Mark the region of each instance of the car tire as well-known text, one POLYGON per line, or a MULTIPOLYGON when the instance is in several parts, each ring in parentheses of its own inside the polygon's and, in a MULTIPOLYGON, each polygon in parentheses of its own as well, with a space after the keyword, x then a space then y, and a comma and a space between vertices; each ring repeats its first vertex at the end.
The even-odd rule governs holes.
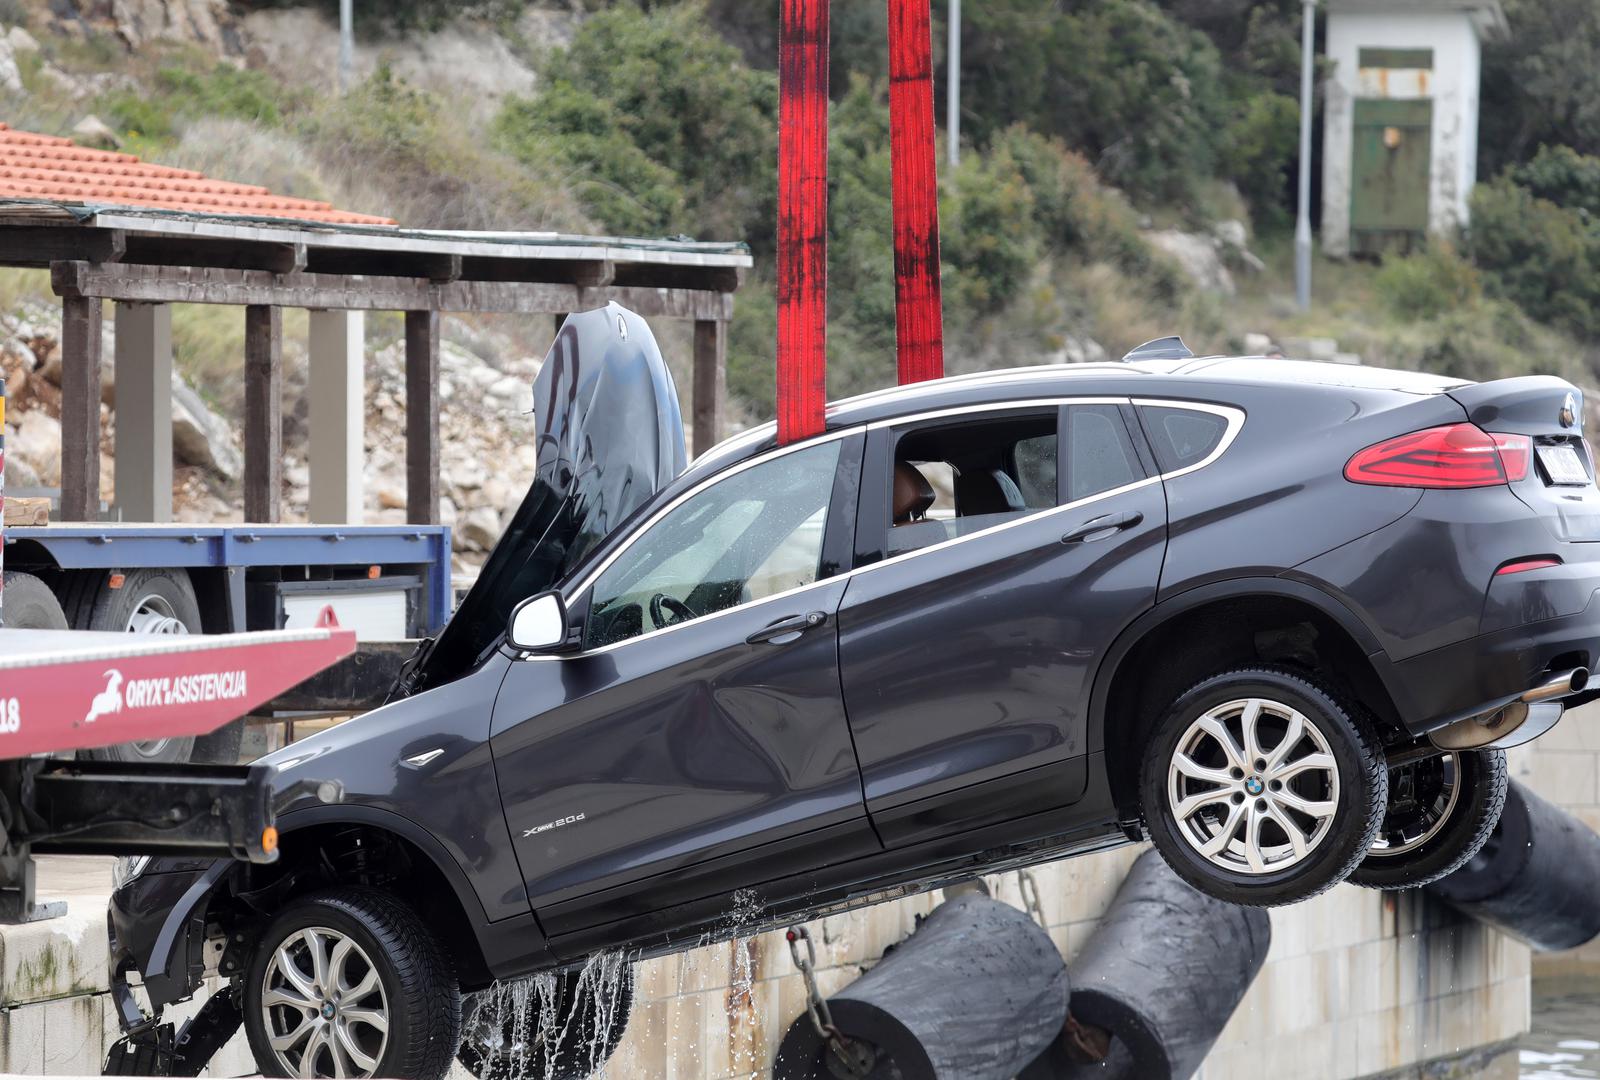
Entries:
POLYGON ((1465 865, 1486 843, 1504 809, 1508 784, 1505 754, 1499 750, 1476 750, 1443 754, 1390 771, 1390 799, 1376 841, 1349 878, 1358 885, 1385 890, 1410 889, 1435 882, 1465 865))
POLYGON ((404 1077, 410 1080, 440 1080, 447 1072, 461 1032, 461 997, 453 964, 441 945, 410 907, 390 894, 367 888, 343 887, 294 899, 261 935, 244 977, 244 1025, 257 1066, 268 1077, 301 1076, 305 1053, 313 1053, 311 1075, 334 1077, 333 1053, 343 1054, 343 1075, 353 1077, 404 1077), (316 982, 318 949, 332 988, 316 982), (285 1044, 284 1039, 305 1028, 305 1036, 285 1044), (369 1021, 381 1013, 387 1031, 369 1021))
POLYGON ((582 969, 524 979, 472 995, 465 1010, 464 1033, 456 1060, 478 1080, 520 1080, 525 1077, 547 1080, 583 1080, 601 1071, 625 1034, 634 1001, 634 978, 632 964, 618 957, 605 957, 582 969))
MULTIPOLYGON (((187 572, 181 569, 146 568, 130 571, 119 588, 113 589, 102 585, 89 608, 86 630, 174 635, 198 634, 203 632, 201 615, 195 592, 187 572)), ((194 736, 180 736, 129 743, 86 751, 85 756, 96 760, 171 764, 188 762, 193 757, 194 736)))
POLYGON ((0 620, 6 628, 65 630, 69 625, 60 602, 47 585, 38 577, 24 572, 6 571, 3 575, 3 596, 0 600, 0 620))
POLYGON ((1205 893, 1227 902, 1265 906, 1293 903, 1312 897, 1345 879, 1366 854, 1381 822, 1387 796, 1387 772, 1381 744, 1361 711, 1328 688, 1293 670, 1262 667, 1230 671, 1205 679, 1175 700, 1152 732, 1141 772, 1141 804, 1146 831, 1178 876, 1205 893))

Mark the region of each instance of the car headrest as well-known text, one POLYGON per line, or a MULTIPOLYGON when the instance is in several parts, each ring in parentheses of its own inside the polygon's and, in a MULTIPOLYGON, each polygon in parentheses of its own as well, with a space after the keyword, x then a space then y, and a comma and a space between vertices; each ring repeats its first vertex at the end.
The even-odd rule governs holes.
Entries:
POLYGON ((922 517, 935 500, 935 493, 930 483, 922 473, 909 463, 898 462, 894 470, 892 498, 893 523, 897 525, 909 523, 922 517))
POLYGON ((966 516, 1019 512, 1027 509, 1025 501, 1012 478, 1002 470, 968 469, 962 471, 955 480, 955 499, 958 516, 966 516))

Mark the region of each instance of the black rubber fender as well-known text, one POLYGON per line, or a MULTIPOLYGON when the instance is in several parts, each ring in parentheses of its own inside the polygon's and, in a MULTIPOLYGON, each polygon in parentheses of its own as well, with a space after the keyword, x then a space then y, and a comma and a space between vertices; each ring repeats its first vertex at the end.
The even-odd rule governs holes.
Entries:
POLYGON ((1459 870, 1424 888, 1430 895, 1542 952, 1580 947, 1600 934, 1600 836, 1572 814, 1546 800, 1514 780, 1509 784, 1501 818, 1481 850, 1459 870))
MULTIPOLYGON (((967 893, 937 906, 911 936, 888 951, 874 968, 827 1000, 834 1024, 846 1037, 871 1044, 875 1061, 870 1077, 920 1080, 1010 1080, 1046 1048, 1065 1023, 1069 986, 1065 967, 1048 934, 1022 911, 983 895, 967 893)), ((788 1027, 773 1067, 773 1080, 809 1080, 832 1077, 823 1059, 827 1046, 804 1012, 788 1027)))
POLYGON ((1271 918, 1263 908, 1234 905, 1209 897, 1181 880, 1153 849, 1139 856, 1099 924, 1069 968, 1074 988, 1070 1005, 1073 1027, 1066 1028, 1042 1056, 1020 1075, 1019 1080, 1055 1080, 1090 1076, 1115 1080, 1183 1080, 1197 1071, 1264 963, 1271 943, 1271 918), (1105 1060, 1087 1063, 1078 1042, 1098 1043, 1105 1060))

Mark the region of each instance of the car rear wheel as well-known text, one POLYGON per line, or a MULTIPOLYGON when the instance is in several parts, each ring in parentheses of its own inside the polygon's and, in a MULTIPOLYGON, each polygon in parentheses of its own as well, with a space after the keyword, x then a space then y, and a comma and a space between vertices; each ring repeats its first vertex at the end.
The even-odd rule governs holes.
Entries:
POLYGON ((464 1069, 481 1080, 520 1080, 524 1077, 545 1080, 581 1080, 601 1071, 625 1034, 633 1006, 634 984, 632 965, 619 956, 604 956, 590 962, 584 969, 537 976, 497 986, 472 996, 465 1010, 464 1034, 457 1057, 464 1069))
MULTIPOLYGON (((121 586, 115 589, 102 585, 89 611, 88 630, 150 635, 177 636, 201 633, 203 629, 197 598, 188 574, 180 569, 141 569, 128 572, 121 586)), ((182 763, 191 760, 195 739, 191 735, 140 741, 88 751, 86 756, 100 760, 129 762, 182 763)))
POLYGON ((1287 904, 1310 898, 1344 879, 1365 855, 1380 824, 1387 796, 1387 772, 1381 745, 1361 712, 1330 690, 1294 671, 1251 667, 1207 678, 1178 698, 1158 724, 1146 752, 1141 779, 1142 812, 1150 837, 1174 871, 1198 889, 1227 902, 1252 905, 1287 904))
POLYGON ((389 894, 351 886, 295 899, 262 935, 245 975, 245 1028, 257 1066, 266 1077, 405 1077, 414 1080, 440 1080, 445 1074, 461 1033, 461 999, 453 967, 444 950, 411 908, 389 894))
POLYGON ((1388 807, 1375 841, 1349 880, 1359 885, 1388 890, 1414 888, 1434 882, 1459 869, 1483 847, 1499 819, 1505 803, 1508 780, 1503 750, 1479 750, 1443 754, 1390 771, 1388 807))

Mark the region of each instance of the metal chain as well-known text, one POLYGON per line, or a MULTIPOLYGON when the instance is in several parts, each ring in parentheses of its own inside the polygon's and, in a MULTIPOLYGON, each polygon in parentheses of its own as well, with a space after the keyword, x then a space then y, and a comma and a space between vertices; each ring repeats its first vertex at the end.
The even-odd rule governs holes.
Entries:
POLYGON ((1025 909, 1041 928, 1048 928, 1042 905, 1039 888, 1036 879, 1028 869, 1020 869, 1016 871, 1019 889, 1025 909))
POLYGON ((802 925, 788 929, 786 936, 794 965, 801 974, 807 990, 807 1012, 819 1037, 823 1039, 832 1057, 827 1063, 830 1073, 845 1080, 867 1077, 875 1065, 875 1055, 869 1045, 850 1040, 834 1025, 827 1003, 820 993, 815 976, 816 954, 814 943, 806 927, 802 925), (803 941, 807 952, 802 957, 799 945, 803 941))

